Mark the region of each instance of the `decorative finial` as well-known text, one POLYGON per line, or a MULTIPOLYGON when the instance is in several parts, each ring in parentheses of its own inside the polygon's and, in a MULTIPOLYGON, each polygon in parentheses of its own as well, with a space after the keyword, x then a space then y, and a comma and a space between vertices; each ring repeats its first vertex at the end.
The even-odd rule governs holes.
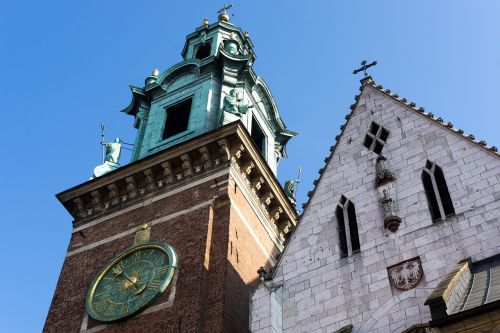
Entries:
POLYGON ((157 79, 159 74, 159 70, 156 68, 155 68, 150 76, 147 77, 145 81, 145 84, 148 85, 155 83, 157 79))
POLYGON ((373 62, 369 64, 368 65, 367 60, 363 60, 361 63, 362 68, 361 66, 360 68, 353 71, 353 74, 356 74, 362 71, 364 72, 364 76, 366 77, 368 76, 367 69, 371 67, 376 65, 377 63, 377 61, 373 61, 373 62))
POLYGON ((208 26, 209 24, 208 18, 204 18, 203 22, 201 23, 205 26, 208 26))
POLYGON ((232 4, 225 4, 222 9, 221 8, 218 12, 219 16, 218 17, 219 21, 229 22, 230 17, 229 16, 228 12, 227 14, 227 9, 230 9, 232 6, 232 4))

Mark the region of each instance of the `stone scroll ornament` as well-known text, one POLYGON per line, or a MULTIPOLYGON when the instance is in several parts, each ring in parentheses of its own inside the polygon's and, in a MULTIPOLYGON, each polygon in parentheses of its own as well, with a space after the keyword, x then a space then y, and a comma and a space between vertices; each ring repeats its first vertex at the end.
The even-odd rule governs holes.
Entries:
POLYGON ((421 280, 423 275, 423 271, 421 262, 420 258, 414 258, 402 262, 395 265, 387 268, 390 281, 392 286, 397 289, 402 290, 409 290, 415 288, 421 280))

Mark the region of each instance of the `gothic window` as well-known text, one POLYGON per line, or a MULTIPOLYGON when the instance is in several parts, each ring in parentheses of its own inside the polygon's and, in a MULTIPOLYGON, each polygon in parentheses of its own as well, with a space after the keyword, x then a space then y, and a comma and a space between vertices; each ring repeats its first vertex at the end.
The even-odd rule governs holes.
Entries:
POLYGON ((352 202, 342 195, 335 212, 336 217, 338 224, 340 254, 341 259, 342 258, 349 256, 360 251, 360 245, 355 210, 354 204, 352 202))
POLYGON ((378 154, 382 153, 383 146, 384 146, 389 135, 389 131, 378 124, 374 122, 372 122, 363 142, 364 146, 378 154))
POLYGON ((446 183, 442 169, 433 162, 427 161, 426 165, 422 172, 422 180, 427 199, 428 204, 431 215, 434 222, 443 220, 447 217, 455 214, 452 202, 446 183))
POLYGON ((258 123, 254 117, 252 117, 252 119, 251 136, 256 145, 259 150, 260 154, 265 158, 266 148, 266 137, 263 131, 258 123))
POLYGON ((201 60, 207 57, 211 54, 211 42, 207 41, 207 42, 198 45, 195 54, 195 58, 201 60))
POLYGON ((165 139, 180 133, 188 129, 188 125, 192 102, 191 98, 188 99, 173 105, 166 108, 166 120, 162 138, 165 139))

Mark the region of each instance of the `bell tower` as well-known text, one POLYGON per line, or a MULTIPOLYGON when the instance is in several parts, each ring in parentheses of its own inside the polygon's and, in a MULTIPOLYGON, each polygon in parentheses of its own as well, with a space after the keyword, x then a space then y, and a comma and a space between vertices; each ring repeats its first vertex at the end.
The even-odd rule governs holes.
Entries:
POLYGON ((122 111, 135 117, 134 125, 138 131, 132 158, 132 162, 221 127, 226 124, 240 120, 250 134, 262 156, 275 174, 279 159, 286 155, 285 148, 287 141, 296 134, 287 130, 279 115, 277 106, 266 83, 254 71, 252 66, 256 58, 251 40, 248 33, 233 25, 226 18, 222 12, 216 24, 209 24, 207 19, 192 33, 188 35, 181 54, 183 60, 161 74, 156 70, 146 79, 144 88, 131 86, 133 98, 130 105, 122 111))
POLYGON ((271 269, 276 263, 297 220, 296 212, 276 178, 278 160, 286 155, 285 145, 296 133, 286 129, 267 84, 254 73, 252 66, 256 58, 249 35, 231 23, 225 9, 220 12, 218 21, 211 24, 205 19, 200 27, 187 36, 182 53, 182 61, 161 73, 157 69, 147 78, 143 87, 131 86, 133 100, 123 112, 134 117, 133 125, 138 130, 131 162, 58 194, 58 198, 71 215, 73 227, 70 242, 43 332, 249 332, 249 299, 257 284, 259 268, 271 269))

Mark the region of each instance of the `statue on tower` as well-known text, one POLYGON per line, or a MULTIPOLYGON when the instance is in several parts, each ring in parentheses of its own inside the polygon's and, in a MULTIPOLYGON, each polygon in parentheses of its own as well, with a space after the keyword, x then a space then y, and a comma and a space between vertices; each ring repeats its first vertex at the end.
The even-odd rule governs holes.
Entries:
POLYGON ((286 181, 284 186, 284 190, 285 194, 293 205, 297 204, 296 203, 296 191, 298 186, 300 182, 300 176, 302 169, 300 166, 298 176, 296 179, 286 181))
POLYGON ((235 89, 231 89, 229 94, 224 97, 223 107, 223 111, 231 113, 236 115, 240 117, 248 111, 248 109, 255 107, 251 104, 244 103, 243 99, 239 97, 239 92, 235 89))
POLYGON ((95 167, 94 169, 93 176, 90 178, 93 179, 99 177, 103 175, 120 167, 119 161, 121 153, 121 140, 117 137, 114 142, 104 142, 104 138, 101 143, 105 151, 105 152, 102 164, 95 167))

